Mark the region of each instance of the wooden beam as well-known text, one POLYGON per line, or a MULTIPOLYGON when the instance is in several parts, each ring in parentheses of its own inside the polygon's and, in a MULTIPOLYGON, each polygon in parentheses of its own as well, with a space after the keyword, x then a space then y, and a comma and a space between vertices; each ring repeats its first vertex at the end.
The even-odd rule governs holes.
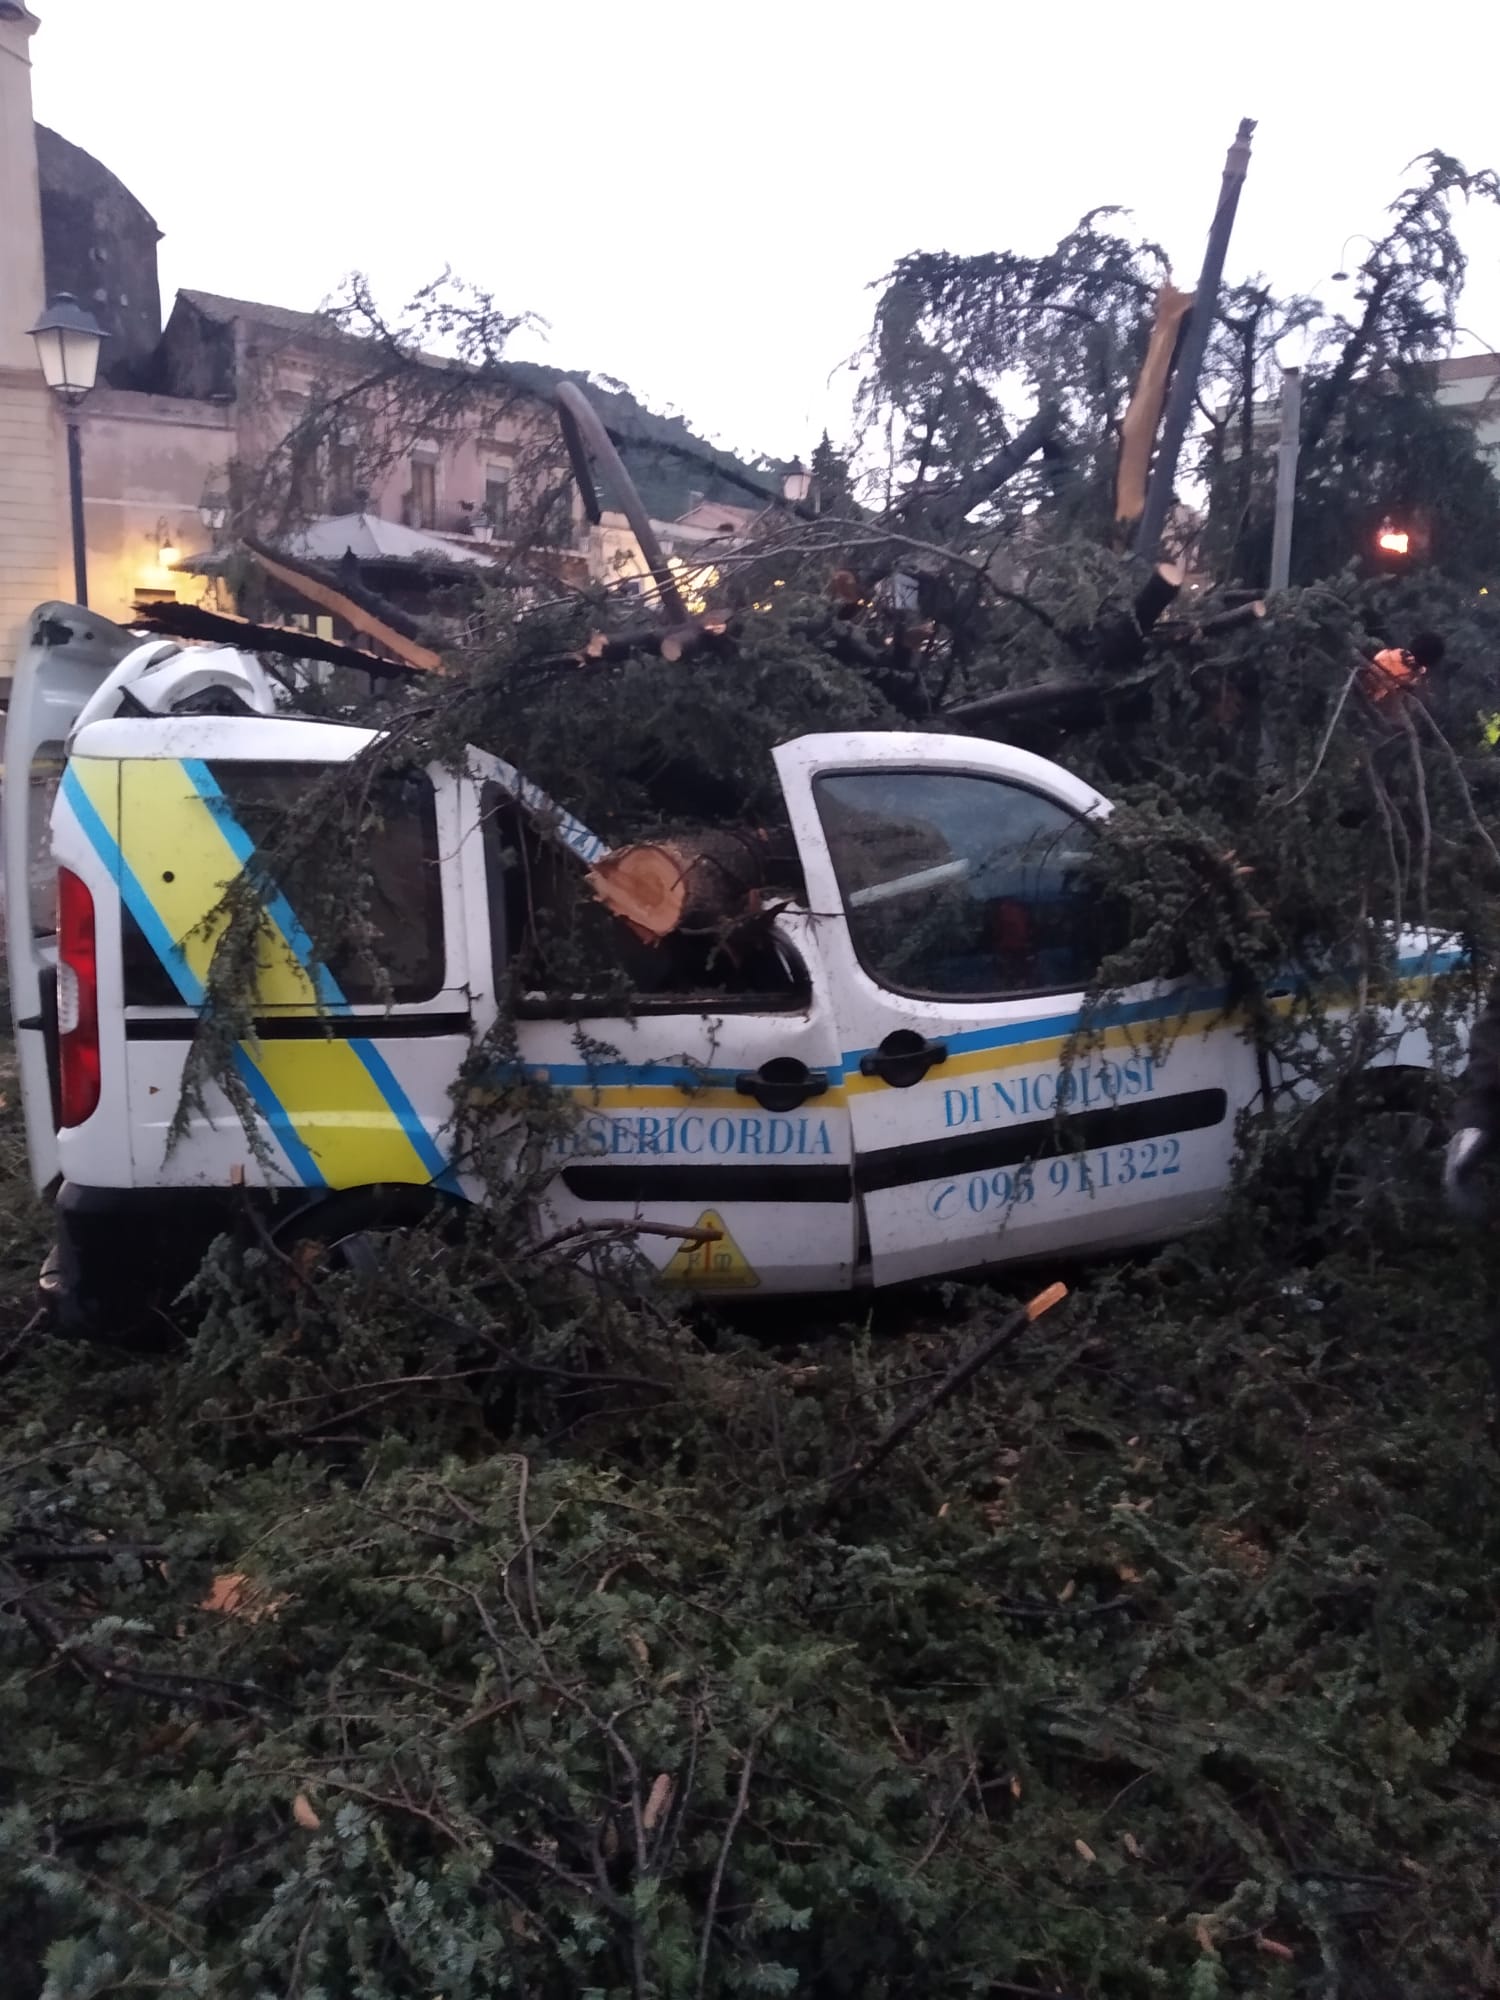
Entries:
POLYGON ((314 660, 353 668, 377 676, 407 675, 408 666, 357 647, 296 628, 254 621, 199 605, 164 601, 138 605, 130 618, 131 625, 174 637, 215 642, 255 652, 272 652, 291 659, 314 660))
POLYGON ((267 575, 376 642, 413 669, 441 674, 445 671, 441 656, 434 650, 405 635, 324 580, 271 553, 261 545, 247 541, 246 545, 267 575))

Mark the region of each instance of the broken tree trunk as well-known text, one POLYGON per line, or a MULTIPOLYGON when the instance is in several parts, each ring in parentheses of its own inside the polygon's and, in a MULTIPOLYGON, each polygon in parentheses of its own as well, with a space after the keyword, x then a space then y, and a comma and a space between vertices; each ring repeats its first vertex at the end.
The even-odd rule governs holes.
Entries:
POLYGON ((589 872, 589 883, 597 899, 646 943, 656 943, 676 933, 714 933, 743 920, 757 911, 761 893, 768 885, 773 850, 768 836, 760 831, 724 829, 671 837, 619 848, 601 858, 589 872))
POLYGON ((1158 562, 1136 597, 1128 614, 1120 614, 1101 622, 1087 638, 1087 646, 1099 666, 1112 673, 1123 672, 1139 664, 1144 656, 1146 639, 1180 591, 1187 571, 1181 562, 1158 562))
POLYGON ((556 385, 555 400, 563 435, 589 518, 597 523, 602 515, 588 464, 590 453, 605 472, 617 504, 624 513, 656 585, 662 606, 676 626, 687 622, 687 612, 671 569, 637 489, 596 411, 576 384, 565 381, 556 385))
POLYGON ((1115 515, 1120 526, 1132 526, 1144 512, 1150 460, 1183 321, 1193 303, 1193 296, 1167 282, 1158 292, 1153 326, 1144 361, 1122 424, 1116 486, 1115 515))
POLYGON ((1134 620, 1142 636, 1149 633, 1181 590, 1186 574, 1185 565, 1179 562, 1164 562, 1157 565, 1137 596, 1133 608, 1134 620))
POLYGON ((615 633, 596 631, 585 644, 580 659, 613 665, 643 655, 654 655, 673 663, 699 654, 724 650, 729 627, 727 619, 720 618, 711 620, 694 620, 663 630, 660 625, 642 626, 615 633))
POLYGON ((942 721, 957 725, 1040 718, 1064 722, 1083 716, 1093 717, 1102 707, 1107 696, 1138 683, 1130 682, 1103 683, 1097 679, 1076 679, 1048 681, 1003 690, 963 702, 942 711, 942 721))
POLYGON ((1225 161, 1219 198, 1195 292, 1195 303, 1185 331, 1179 363, 1169 393, 1157 458, 1136 536, 1136 552, 1148 561, 1156 557, 1173 497, 1178 461, 1199 379, 1206 345, 1217 308, 1223 264, 1248 163, 1255 120, 1242 119, 1225 161))

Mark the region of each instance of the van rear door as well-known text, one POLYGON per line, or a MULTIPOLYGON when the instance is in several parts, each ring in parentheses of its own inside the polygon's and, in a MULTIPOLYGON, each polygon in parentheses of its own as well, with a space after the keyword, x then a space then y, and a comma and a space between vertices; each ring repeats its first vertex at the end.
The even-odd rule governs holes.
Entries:
POLYGON ((274 879, 260 879, 294 814, 372 740, 370 732, 290 718, 123 718, 87 726, 77 740, 93 764, 117 760, 122 984, 134 1178, 138 1186, 224 1185, 233 1178, 284 1188, 319 1191, 376 1185, 452 1185, 452 1089, 470 1045, 466 936, 457 871, 442 864, 459 846, 458 785, 441 769, 361 771, 350 779, 371 808, 358 863, 357 905, 339 913, 337 942, 318 905, 333 876, 327 842, 307 839, 292 862, 278 857, 274 879), (254 979, 253 1033, 236 1046, 227 1090, 211 1079, 200 1103, 184 1104, 186 1067, 211 986, 225 887, 238 879, 257 893, 262 923, 254 979), (264 1142, 257 1157, 244 1135, 247 1115, 264 1142))
POLYGON ((5 927, 12 1012, 32 1179, 40 1190, 59 1175, 55 1068, 55 1031, 57 960, 56 870, 51 849, 50 815, 64 766, 67 741, 80 712, 114 667, 141 642, 140 637, 78 606, 49 602, 32 615, 27 643, 17 661, 5 731, 2 835, 5 927))

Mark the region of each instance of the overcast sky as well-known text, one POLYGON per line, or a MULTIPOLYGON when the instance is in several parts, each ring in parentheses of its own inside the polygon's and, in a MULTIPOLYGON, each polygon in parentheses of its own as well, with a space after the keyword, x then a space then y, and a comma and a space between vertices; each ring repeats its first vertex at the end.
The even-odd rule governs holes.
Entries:
MULTIPOLYGON (((1242 114, 1259 120, 1227 275, 1264 271, 1280 289, 1324 290, 1350 232, 1374 231, 1412 156, 1439 145, 1471 166, 1500 163, 1496 89, 1500 11, 1337 0, 1124 8, 1115 0, 922 0, 755 0, 744 6, 563 0, 30 0, 43 23, 32 43, 36 116, 103 160, 158 219, 164 309, 179 285, 294 306, 314 306, 359 267, 393 306, 446 265, 550 323, 534 357, 612 375, 734 449, 788 455, 847 423, 850 376, 840 368, 868 330, 872 282, 909 249, 1045 249, 1091 205, 1120 203, 1171 252, 1180 283, 1193 282, 1228 143, 1242 114)), ((1477 212, 1464 232, 1473 257, 1463 346, 1500 345, 1500 220, 1477 212)))

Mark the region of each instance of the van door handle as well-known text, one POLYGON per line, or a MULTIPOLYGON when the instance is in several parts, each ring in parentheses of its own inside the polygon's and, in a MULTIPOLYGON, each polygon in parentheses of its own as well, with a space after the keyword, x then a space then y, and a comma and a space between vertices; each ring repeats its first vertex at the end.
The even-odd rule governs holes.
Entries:
POLYGON ((806 1100, 825 1094, 829 1087, 827 1072, 811 1070, 797 1058, 771 1058, 755 1072, 745 1072, 737 1076, 734 1087, 736 1094, 752 1097, 769 1112, 788 1112, 797 1108, 806 1100))
POLYGON ((946 1062, 949 1052, 946 1042, 928 1040, 911 1030, 895 1030, 886 1036, 877 1049, 861 1056, 859 1067, 862 1075, 880 1078, 896 1088, 911 1087, 922 1081, 930 1068, 946 1062))

